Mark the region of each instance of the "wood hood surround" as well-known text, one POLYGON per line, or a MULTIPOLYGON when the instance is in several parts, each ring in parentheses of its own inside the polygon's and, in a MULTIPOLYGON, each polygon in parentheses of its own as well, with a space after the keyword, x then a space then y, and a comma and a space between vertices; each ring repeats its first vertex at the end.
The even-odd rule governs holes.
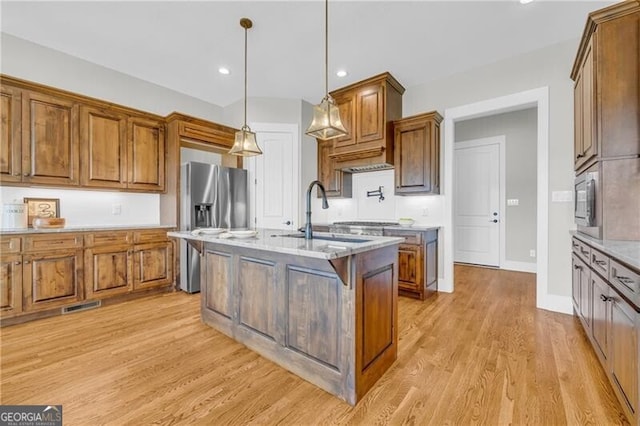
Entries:
POLYGON ((342 122, 347 130, 348 134, 333 141, 333 149, 329 156, 334 163, 336 169, 348 172, 358 172, 393 168, 394 162, 394 138, 393 121, 402 118, 402 95, 405 89, 390 73, 386 72, 336 90, 330 93, 338 105, 342 122))

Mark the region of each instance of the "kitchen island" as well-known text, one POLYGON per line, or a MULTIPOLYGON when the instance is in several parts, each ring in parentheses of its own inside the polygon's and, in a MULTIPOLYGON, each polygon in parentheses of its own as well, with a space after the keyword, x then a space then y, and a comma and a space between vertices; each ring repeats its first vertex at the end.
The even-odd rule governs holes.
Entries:
POLYGON ((199 250, 203 258, 201 264, 201 314, 204 322, 288 370, 354 406, 395 361, 397 354, 398 245, 403 239, 388 237, 357 237, 316 232, 314 239, 306 240, 299 235, 292 236, 289 231, 261 229, 255 238, 241 239, 186 232, 168 232, 169 236, 185 239, 199 250))

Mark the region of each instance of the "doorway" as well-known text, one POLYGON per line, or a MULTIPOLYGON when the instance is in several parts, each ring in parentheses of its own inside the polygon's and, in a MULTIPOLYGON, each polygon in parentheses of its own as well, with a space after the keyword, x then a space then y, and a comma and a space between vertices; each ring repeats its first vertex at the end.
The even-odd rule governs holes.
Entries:
POLYGON ((299 142, 298 124, 251 123, 251 127, 256 133, 258 144, 263 151, 262 155, 250 157, 247 163, 247 169, 249 173, 251 208, 250 214, 252 226, 261 228, 293 230, 300 226, 298 222, 299 214, 299 142))
POLYGON ((549 86, 539 88, 452 108, 445 110, 443 126, 444 130, 443 149, 443 193, 450 195, 445 197, 444 202, 443 250, 443 273, 440 290, 451 293, 454 289, 453 270, 453 180, 455 123, 467 119, 533 107, 537 107, 536 172, 537 182, 536 205, 536 307, 559 312, 571 312, 570 298, 555 295, 548 293, 548 262, 549 220, 548 216, 549 202, 549 86))
POLYGON ((504 233, 504 224, 502 208, 505 191, 505 136, 498 136, 455 143, 454 172, 454 261, 492 267, 500 267, 502 234, 504 233))

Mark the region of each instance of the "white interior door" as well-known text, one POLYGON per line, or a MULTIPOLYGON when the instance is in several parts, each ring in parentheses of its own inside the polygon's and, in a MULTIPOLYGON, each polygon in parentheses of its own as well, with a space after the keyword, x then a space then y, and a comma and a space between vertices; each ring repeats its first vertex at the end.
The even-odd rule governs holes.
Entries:
POLYGON ((263 151, 263 155, 252 157, 248 165, 251 180, 253 181, 251 199, 254 200, 253 219, 256 227, 260 228, 283 229, 294 229, 300 226, 297 222, 299 201, 298 190, 299 181, 298 152, 298 126, 289 124, 253 124, 251 129, 256 132, 258 144, 263 151))
POLYGON ((482 140, 455 142, 454 199, 454 261, 490 266, 500 266, 500 241, 501 201, 500 186, 501 148, 500 143, 490 140, 482 140))

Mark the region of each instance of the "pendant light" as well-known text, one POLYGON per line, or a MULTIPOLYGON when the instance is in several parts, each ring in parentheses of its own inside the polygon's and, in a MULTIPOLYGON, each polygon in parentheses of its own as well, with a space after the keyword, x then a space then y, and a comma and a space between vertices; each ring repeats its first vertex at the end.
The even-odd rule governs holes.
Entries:
POLYGON ((325 95, 320 104, 313 107, 313 118, 311 123, 306 132, 307 135, 323 140, 331 139, 347 135, 347 131, 344 127, 341 121, 338 107, 336 105, 328 90, 328 0, 325 0, 325 95))
POLYGON ((241 156, 253 156, 263 154, 257 143, 256 134, 252 132, 247 123, 247 30, 252 27, 252 21, 247 18, 242 18, 240 21, 240 25, 244 28, 245 32, 244 57, 244 62, 245 66, 244 71, 244 124, 241 129, 236 132, 233 146, 228 153, 231 154, 241 156))

